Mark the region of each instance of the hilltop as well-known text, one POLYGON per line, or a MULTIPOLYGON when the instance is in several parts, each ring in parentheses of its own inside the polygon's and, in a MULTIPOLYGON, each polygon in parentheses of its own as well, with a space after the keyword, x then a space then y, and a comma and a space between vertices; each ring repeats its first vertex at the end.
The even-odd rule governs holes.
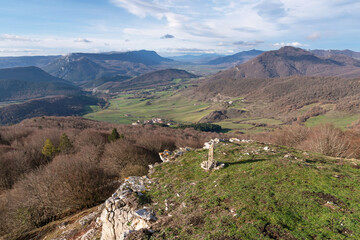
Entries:
POLYGON ((207 159, 208 150, 196 149, 186 152, 175 160, 158 165, 151 171, 150 178, 128 178, 114 195, 122 194, 122 204, 112 204, 112 201, 120 201, 110 197, 104 204, 71 217, 55 222, 33 231, 28 236, 44 239, 61 237, 66 238, 86 236, 90 239, 98 239, 101 235, 114 234, 112 230, 116 229, 115 234, 119 236, 136 226, 140 227, 129 234, 127 239, 281 239, 341 239, 345 238, 356 239, 360 237, 360 233, 357 224, 360 208, 358 201, 360 190, 358 185, 360 161, 326 157, 322 155, 286 147, 244 140, 245 141, 221 142, 215 148, 214 159, 226 164, 225 168, 215 171, 207 172, 200 168, 200 163, 207 159), (111 224, 104 217, 111 206, 115 208, 115 219, 111 224), (145 209, 150 215, 136 215, 139 209, 145 209), (125 195, 124 186, 131 191, 125 195), (130 222, 120 217, 129 216, 130 222), (117 224, 113 229, 109 229, 113 224, 117 224))
POLYGON ((358 238, 360 234, 356 221, 359 215, 359 205, 355 181, 359 180, 358 167, 359 161, 352 161, 341 159, 334 159, 285 147, 253 142, 221 143, 215 150, 215 159, 227 164, 226 168, 213 172, 205 172, 200 167, 200 163, 207 158, 207 150, 198 150, 190 152, 174 162, 165 163, 157 167, 152 177, 154 182, 148 195, 152 203, 159 203, 153 206, 158 215, 159 222, 153 227, 160 232, 155 234, 155 239, 172 239, 176 236, 185 239, 292 239, 325 238, 333 239, 347 237, 358 238))

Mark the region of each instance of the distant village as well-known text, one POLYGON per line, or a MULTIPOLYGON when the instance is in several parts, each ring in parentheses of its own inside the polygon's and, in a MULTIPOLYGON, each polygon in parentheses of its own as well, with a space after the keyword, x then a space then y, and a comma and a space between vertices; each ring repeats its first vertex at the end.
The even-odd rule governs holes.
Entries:
POLYGON ((133 126, 140 125, 147 125, 160 124, 164 124, 170 126, 174 124, 168 121, 163 120, 162 118, 153 118, 149 120, 145 120, 143 121, 137 120, 136 122, 132 123, 133 126))

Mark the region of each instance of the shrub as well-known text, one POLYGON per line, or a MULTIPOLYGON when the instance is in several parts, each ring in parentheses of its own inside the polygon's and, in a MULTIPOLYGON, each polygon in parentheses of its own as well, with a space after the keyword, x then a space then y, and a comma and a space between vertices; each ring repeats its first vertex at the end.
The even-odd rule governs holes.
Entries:
MULTIPOLYGON (((122 178, 126 176, 125 169, 133 168, 130 166, 145 166, 147 170, 147 165, 155 163, 160 161, 158 154, 154 152, 148 150, 142 147, 134 145, 134 143, 128 140, 123 139, 118 141, 108 144, 105 149, 103 157, 101 163, 105 170, 109 172, 117 175, 122 178)), ((133 174, 136 175, 143 175, 143 168, 140 174, 133 174)), ((132 172, 135 173, 134 169, 132 172)))
POLYGON ((42 154, 49 159, 53 157, 55 155, 56 151, 56 149, 54 145, 50 139, 46 139, 44 146, 42 150, 42 154))
POLYGON ((108 140, 111 142, 116 140, 120 138, 120 136, 116 128, 113 128, 112 133, 108 136, 108 140))
POLYGON ((58 151, 65 154, 69 154, 73 152, 74 150, 74 148, 69 138, 66 134, 67 133, 63 133, 60 138, 59 146, 58 147, 58 151))
POLYGON ((28 229, 41 226, 51 221, 75 211, 98 204, 107 198, 115 188, 111 183, 111 176, 107 174, 100 168, 93 163, 77 159, 73 156, 63 155, 57 157, 47 166, 36 170, 24 176, 22 180, 15 184, 13 191, 12 189, 13 196, 11 200, 15 203, 16 209, 13 213, 15 219, 20 219, 19 225, 23 225, 28 229))
POLYGON ((347 157, 347 154, 350 147, 350 143, 343 132, 339 129, 330 124, 323 124, 325 125, 320 125, 312 128, 307 139, 300 145, 301 148, 320 153, 326 155, 336 157, 347 157))

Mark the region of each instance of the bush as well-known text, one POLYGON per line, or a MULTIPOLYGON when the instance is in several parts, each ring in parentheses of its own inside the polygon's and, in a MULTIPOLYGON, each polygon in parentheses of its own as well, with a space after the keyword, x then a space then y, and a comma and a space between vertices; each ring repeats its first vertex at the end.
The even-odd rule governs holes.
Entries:
POLYGON ((56 149, 54 145, 50 139, 46 139, 45 144, 44 142, 44 146, 42 150, 42 154, 49 159, 53 157, 55 155, 56 151, 56 149))
POLYGON ((62 155, 55 158, 52 163, 45 167, 43 167, 24 176, 22 180, 16 183, 12 191, 13 195, 11 200, 16 207, 13 218, 20 220, 19 225, 23 225, 24 228, 29 229, 43 225, 58 218, 78 210, 96 205, 102 202, 111 194, 115 187, 111 183, 111 176, 107 174, 100 168, 93 163, 86 161, 80 160, 73 156, 68 156, 62 155))
POLYGON ((326 124, 324 125, 320 125, 312 128, 307 139, 300 145, 301 148, 320 153, 328 156, 339 157, 347 157, 348 151, 350 147, 350 143, 344 133, 339 129, 330 124, 326 124))
MULTIPOLYGON (((0 236, 12 231, 16 232, 29 230, 69 214, 102 202, 111 195, 118 182, 114 180, 132 175, 142 176, 148 172, 148 165, 160 161, 158 153, 166 149, 173 150, 180 147, 201 147, 205 141, 215 137, 220 137, 220 134, 197 131, 191 128, 183 129, 164 128, 150 125, 141 127, 103 123, 72 117, 47 117, 28 120, 24 121, 20 124, 9 127, 0 127, 0 133, 2 145, 0 143, 0 192, 0 236), (44 143, 48 138, 54 147, 58 146, 62 154, 56 156, 52 159, 47 159, 42 153, 44 143), (108 133, 115 128, 126 135, 126 139, 122 138, 113 142, 108 141, 108 133)), ((54 149, 45 147, 52 153, 54 149)))
POLYGON ((309 151, 317 152, 328 156, 339 157, 359 156, 360 151, 358 143, 360 143, 360 134, 350 134, 350 132, 344 132, 330 124, 321 125, 309 128, 298 124, 292 124, 294 125, 275 130, 273 133, 265 135, 263 134, 253 137, 257 140, 262 141, 267 141, 271 143, 281 145, 293 147, 309 151), (350 144, 356 142, 356 144, 350 144))
POLYGON ((281 129, 276 130, 275 132, 269 135, 269 139, 268 140, 273 143, 279 145, 289 146, 294 147, 298 147, 302 142, 306 140, 309 134, 310 129, 301 125, 297 124, 293 124, 293 125, 285 127, 281 129))
POLYGON ((69 138, 66 133, 63 133, 60 138, 59 146, 58 147, 58 151, 64 154, 69 154, 73 152, 74 150, 74 148, 69 138))
POLYGON ((109 142, 115 141, 116 140, 120 138, 120 136, 116 128, 113 128, 112 132, 108 137, 109 142))
MULTIPOLYGON (((153 152, 146 149, 142 147, 134 145, 134 143, 127 140, 124 139, 108 144, 105 149, 101 164, 107 172, 118 175, 120 177, 124 178, 129 176, 129 172, 135 173, 134 166, 145 166, 146 170, 148 165, 160 161, 159 157, 157 152, 153 152)), ((143 173, 143 167, 141 170, 141 176, 143 173)))

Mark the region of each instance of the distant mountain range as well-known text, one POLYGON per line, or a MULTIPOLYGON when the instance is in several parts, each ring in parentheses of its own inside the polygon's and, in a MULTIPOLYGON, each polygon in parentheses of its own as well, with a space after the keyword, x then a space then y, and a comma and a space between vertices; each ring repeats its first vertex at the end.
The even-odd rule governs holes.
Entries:
POLYGON ((142 51, 121 52, 99 53, 73 53, 55 60, 49 64, 43 67, 44 70, 57 77, 65 79, 77 83, 81 83, 103 77, 103 76, 126 75, 134 76, 155 70, 161 65, 166 64, 171 64, 173 60, 159 56, 156 52, 152 51, 140 50, 142 51))
POLYGON ((74 94, 80 93, 80 89, 72 85, 71 83, 59 78, 57 78, 36 67, 18 67, 16 68, 0 69, 0 101, 19 100, 23 100, 47 96, 51 95, 74 94))
POLYGON ((335 55, 344 55, 360 60, 360 52, 357 52, 349 50, 311 50, 310 52, 316 55, 316 56, 325 57, 329 57, 335 55))
POLYGON ((174 60, 184 62, 188 64, 209 65, 222 65, 231 66, 246 62, 247 61, 263 53, 263 51, 253 49, 253 50, 239 52, 235 54, 231 55, 210 54, 194 55, 187 55, 171 57, 170 58, 174 60))
POLYGON ((329 76, 346 77, 348 78, 360 76, 360 61, 345 55, 333 55, 326 57, 319 57, 308 51, 299 48, 289 47, 284 47, 278 50, 265 52, 259 56, 249 61, 217 74, 212 77, 216 79, 221 78, 230 78, 234 79, 245 78, 269 78, 291 76, 295 75, 304 76, 329 76))
POLYGON ((196 64, 205 64, 210 61, 216 59, 220 57, 224 57, 225 55, 216 54, 214 53, 215 54, 210 54, 192 55, 187 55, 168 57, 171 59, 182 62, 196 64))
POLYGON ((208 62, 206 63, 209 65, 231 64, 233 65, 238 64, 240 64, 246 62, 263 53, 263 51, 253 49, 253 50, 248 51, 244 51, 237 53, 236 54, 222 57, 219 57, 208 62))

